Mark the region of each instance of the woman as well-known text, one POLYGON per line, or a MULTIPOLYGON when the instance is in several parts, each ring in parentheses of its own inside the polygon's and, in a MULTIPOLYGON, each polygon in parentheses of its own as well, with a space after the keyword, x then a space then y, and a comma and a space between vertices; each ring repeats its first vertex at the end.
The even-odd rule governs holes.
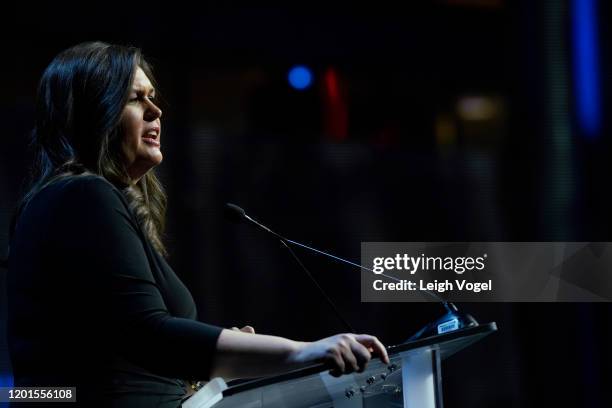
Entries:
POLYGON ((254 334, 248 326, 244 331, 228 330, 198 322, 192 296, 165 261, 166 250, 162 241, 166 200, 164 192, 152 169, 161 162, 161 120, 151 68, 138 49, 96 42, 77 45, 59 54, 47 68, 40 82, 33 139, 36 155, 32 186, 22 201, 12 226, 9 262, 9 344, 16 386, 77 386, 77 400, 82 406, 177 407, 186 396, 186 381, 217 377, 236 378, 268 375, 319 362, 327 363, 334 375, 363 370, 373 353, 388 361, 384 347, 374 336, 343 334, 313 342, 299 342, 279 337, 254 334))

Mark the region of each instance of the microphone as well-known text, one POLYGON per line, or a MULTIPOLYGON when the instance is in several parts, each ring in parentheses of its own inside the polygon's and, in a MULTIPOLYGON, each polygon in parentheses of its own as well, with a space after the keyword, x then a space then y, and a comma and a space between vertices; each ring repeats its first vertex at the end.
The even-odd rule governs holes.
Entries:
MULTIPOLYGON (((226 203, 225 210, 226 217, 231 220, 237 222, 245 221, 260 228, 276 237, 290 252, 294 258, 313 282, 338 316, 351 331, 354 332, 351 326, 341 315, 331 300, 326 294, 315 279, 299 259, 289 245, 290 244, 301 247, 336 260, 373 273, 375 272, 371 269, 337 256, 289 239, 273 231, 269 228, 247 215, 244 209, 232 203, 226 203)), ((407 340, 411 341, 419 339, 478 325, 478 323, 471 315, 460 312, 456 305, 443 299, 438 295, 428 290, 424 289, 422 291, 443 305, 447 313, 424 327, 407 340)), ((397 278, 383 273, 376 275, 381 276, 400 282, 402 281, 397 278)))
POLYGON ((230 203, 226 203, 225 210, 226 219, 236 222, 246 221, 277 237, 283 245, 289 252, 323 297, 336 315, 348 330, 349 332, 354 333, 356 332, 350 323, 345 319, 331 299, 306 267, 288 244, 291 241, 276 233, 247 215, 245 211, 240 207, 230 203))

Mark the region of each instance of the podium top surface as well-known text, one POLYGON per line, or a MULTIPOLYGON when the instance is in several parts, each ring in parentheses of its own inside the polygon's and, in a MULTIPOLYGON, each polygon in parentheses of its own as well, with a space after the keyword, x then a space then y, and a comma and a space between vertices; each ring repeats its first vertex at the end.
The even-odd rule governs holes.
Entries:
MULTIPOLYGON (((412 353, 417 353, 421 350, 435 349, 439 352, 442 360, 478 341, 497 330, 496 323, 492 322, 484 324, 412 341, 393 346, 387 348, 391 364, 387 366, 379 360, 372 360, 364 373, 350 375, 356 377, 368 377, 372 374, 386 370, 393 366, 400 367, 402 356, 412 353)), ((231 386, 223 392, 223 396, 227 397, 256 389, 288 382, 305 381, 314 376, 319 377, 321 373, 326 372, 329 368, 322 364, 318 364, 279 375, 257 379, 231 386)))

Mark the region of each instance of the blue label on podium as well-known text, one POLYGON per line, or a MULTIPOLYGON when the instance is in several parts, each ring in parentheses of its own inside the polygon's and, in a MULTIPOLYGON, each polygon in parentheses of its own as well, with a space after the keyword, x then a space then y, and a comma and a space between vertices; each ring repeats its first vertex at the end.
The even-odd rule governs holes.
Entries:
POLYGON ((459 323, 458 319, 454 318, 454 319, 447 321, 443 323, 439 324, 437 328, 438 334, 441 334, 453 331, 458 329, 459 327, 459 323))

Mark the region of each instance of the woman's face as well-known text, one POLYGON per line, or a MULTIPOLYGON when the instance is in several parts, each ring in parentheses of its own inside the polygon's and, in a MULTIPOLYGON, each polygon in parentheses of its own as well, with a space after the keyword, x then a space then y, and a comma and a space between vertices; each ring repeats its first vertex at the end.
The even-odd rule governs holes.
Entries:
POLYGON ((162 113, 155 103, 155 91, 149 79, 141 68, 137 67, 127 103, 123 110, 120 122, 120 127, 123 133, 121 143, 124 163, 132 181, 136 182, 150 169, 161 163, 163 158, 160 148, 161 126, 160 118, 162 113))

